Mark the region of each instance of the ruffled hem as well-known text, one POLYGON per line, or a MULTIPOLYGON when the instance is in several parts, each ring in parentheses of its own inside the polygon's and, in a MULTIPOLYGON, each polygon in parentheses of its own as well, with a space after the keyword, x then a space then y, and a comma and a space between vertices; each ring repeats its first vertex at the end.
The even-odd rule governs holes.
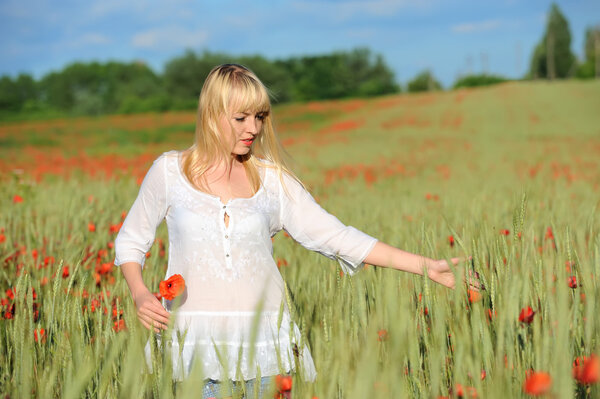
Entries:
MULTIPOLYGON (((293 372, 299 373, 307 381, 314 381, 316 377, 314 362, 307 346, 300 347, 300 331, 295 323, 291 323, 288 314, 284 312, 281 322, 281 326, 277 332, 278 312, 267 312, 260 315, 254 337, 254 361, 250 363, 251 341, 243 339, 252 323, 257 321, 254 316, 244 315, 203 315, 204 312, 188 312, 178 315, 178 329, 174 331, 170 340, 164 342, 164 347, 169 348, 173 367, 173 379, 181 380, 188 376, 194 367, 200 367, 203 377, 215 380, 249 380, 257 377, 257 369, 262 377, 293 372), (223 334, 228 330, 233 334, 223 334), (293 334, 289 334, 291 325, 293 334)), ((146 359, 150 371, 152 371, 152 355, 151 342, 147 341, 145 349, 146 359)), ((157 336, 157 343, 159 348, 163 347, 160 337, 157 336)))

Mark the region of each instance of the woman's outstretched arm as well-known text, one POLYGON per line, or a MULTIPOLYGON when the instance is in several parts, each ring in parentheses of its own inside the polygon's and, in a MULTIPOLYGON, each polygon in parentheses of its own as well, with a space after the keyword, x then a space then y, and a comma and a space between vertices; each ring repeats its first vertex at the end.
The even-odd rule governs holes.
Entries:
MULTIPOLYGON (((427 268, 428 277, 433 281, 440 284, 453 289, 456 283, 454 274, 450 268, 446 260, 436 260, 404 251, 382 242, 378 241, 364 260, 365 263, 371 264, 377 266, 388 267, 416 274, 423 275, 424 269, 427 268)), ((451 261, 455 266, 460 260, 460 258, 452 258, 451 261)))
POLYGON ((133 262, 127 262, 120 266, 125 279, 127 283, 137 309, 137 316, 141 323, 148 329, 153 328, 156 333, 162 329, 166 329, 169 322, 169 314, 165 309, 160 302, 148 289, 142 280, 141 264, 133 262))

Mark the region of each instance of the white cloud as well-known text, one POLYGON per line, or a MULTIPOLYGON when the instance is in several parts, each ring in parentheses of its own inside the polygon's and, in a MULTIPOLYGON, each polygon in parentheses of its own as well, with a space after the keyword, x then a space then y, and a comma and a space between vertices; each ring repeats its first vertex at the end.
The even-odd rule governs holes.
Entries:
POLYGON ((452 26, 452 31, 458 33, 476 33, 493 30, 498 28, 501 24, 500 20, 487 20, 478 22, 470 23, 465 23, 452 26))
POLYGON ((186 30, 180 27, 165 27, 145 31, 137 33, 133 36, 131 42, 134 47, 156 49, 179 47, 193 48, 201 46, 206 43, 208 36, 207 32, 201 30, 191 31, 186 30))

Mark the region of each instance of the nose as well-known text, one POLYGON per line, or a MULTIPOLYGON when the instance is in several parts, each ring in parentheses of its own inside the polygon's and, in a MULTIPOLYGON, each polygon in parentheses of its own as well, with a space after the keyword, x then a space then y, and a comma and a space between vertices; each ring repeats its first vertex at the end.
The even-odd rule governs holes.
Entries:
POLYGON ((247 127, 247 132, 253 134, 251 135, 256 135, 259 133, 260 129, 261 122, 256 118, 249 118, 250 120, 247 127))

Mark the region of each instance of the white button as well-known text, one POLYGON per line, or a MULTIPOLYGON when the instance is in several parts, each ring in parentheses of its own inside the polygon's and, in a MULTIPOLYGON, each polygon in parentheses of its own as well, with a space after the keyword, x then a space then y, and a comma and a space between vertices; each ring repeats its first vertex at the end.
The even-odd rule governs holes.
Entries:
POLYGON ((227 235, 225 235, 225 237, 227 240, 229 236, 227 235))
POLYGON ((226 254, 226 257, 229 257, 229 254, 226 254))

